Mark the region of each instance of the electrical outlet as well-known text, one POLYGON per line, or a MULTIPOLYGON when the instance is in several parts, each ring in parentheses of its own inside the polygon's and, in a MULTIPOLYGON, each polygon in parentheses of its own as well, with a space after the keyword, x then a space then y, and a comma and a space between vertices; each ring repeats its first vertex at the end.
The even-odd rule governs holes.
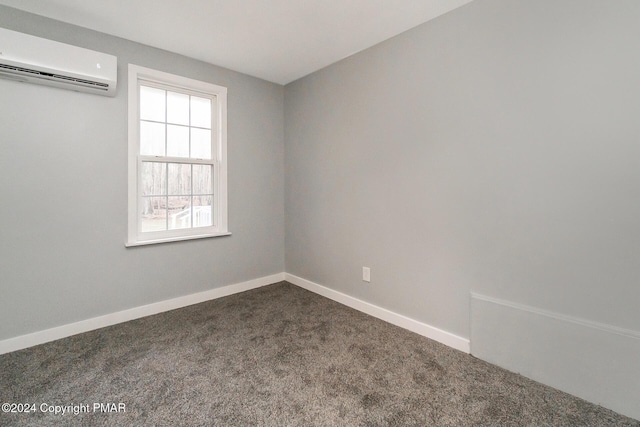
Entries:
POLYGON ((370 268, 368 267, 363 267, 362 270, 362 280, 366 282, 370 282, 371 281, 370 276, 370 268))

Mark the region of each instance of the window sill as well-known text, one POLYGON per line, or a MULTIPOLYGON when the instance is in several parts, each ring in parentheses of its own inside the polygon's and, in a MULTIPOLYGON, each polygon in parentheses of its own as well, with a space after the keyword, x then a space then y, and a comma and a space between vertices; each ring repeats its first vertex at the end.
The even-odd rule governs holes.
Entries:
POLYGON ((196 235, 188 236, 174 237, 158 239, 141 241, 125 242, 125 247, 130 247, 143 246, 157 244, 166 243, 199 239, 210 238, 215 237, 228 236, 232 234, 231 232, 222 232, 220 233, 216 233, 196 235))

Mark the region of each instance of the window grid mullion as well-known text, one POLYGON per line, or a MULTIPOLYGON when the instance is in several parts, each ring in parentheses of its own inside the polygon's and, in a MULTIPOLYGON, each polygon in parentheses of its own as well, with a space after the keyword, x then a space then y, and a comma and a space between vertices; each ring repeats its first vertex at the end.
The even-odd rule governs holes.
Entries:
MULTIPOLYGON (((169 231, 169 201, 168 203, 169 195, 169 172, 168 167, 169 163, 167 162, 165 163, 166 185, 166 195, 165 206, 166 230, 169 231)), ((164 120, 165 134, 165 157, 168 153, 168 129, 167 125, 168 115, 168 94, 167 90, 164 90, 165 98, 165 116, 164 120)))
POLYGON ((154 156, 148 156, 143 155, 139 156, 141 161, 146 162, 170 163, 189 164, 213 165, 215 162, 214 160, 206 159, 202 159, 182 157, 176 157, 154 156))
POLYGON ((162 124, 170 124, 174 126, 180 127, 193 128, 203 130, 209 130, 213 132, 212 128, 210 127, 194 126, 181 124, 181 123, 166 122, 154 120, 146 119, 140 119, 141 122, 153 123, 162 124))
POLYGON ((165 186, 166 184, 165 191, 165 219, 166 225, 165 225, 167 232, 169 229, 169 204, 168 200, 169 196, 169 179, 168 162, 165 162, 164 167, 165 165, 165 181, 166 179, 165 186))
MULTIPOLYGON (((190 168, 191 172, 190 202, 190 225, 193 230, 194 227, 194 209, 193 186, 193 164, 192 162, 190 168)), ((192 156, 191 129, 191 121, 192 123, 191 116, 192 112, 191 111, 191 94, 188 97, 188 112, 189 122, 188 120, 189 128, 189 158, 193 157, 192 156)))

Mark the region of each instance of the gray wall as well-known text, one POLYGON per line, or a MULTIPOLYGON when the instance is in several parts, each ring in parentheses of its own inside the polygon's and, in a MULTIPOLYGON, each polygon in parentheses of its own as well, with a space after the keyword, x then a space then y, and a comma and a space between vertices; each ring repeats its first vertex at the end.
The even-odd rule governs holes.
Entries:
POLYGON ((607 326, 640 331, 640 116, 640 2, 633 0, 548 0, 542 1, 478 0, 286 86, 285 91, 285 193, 286 271, 466 338, 470 337, 470 291, 607 326), (371 266, 371 285, 361 282, 361 266, 371 266))
POLYGON ((118 57, 118 93, 114 99, 0 79, 0 340, 159 301, 273 274, 284 271, 283 138, 283 87, 184 57, 131 42, 0 6, 0 26, 112 54, 118 57), (229 225, 232 236, 125 249, 127 219, 127 62, 228 87, 228 160, 229 225))

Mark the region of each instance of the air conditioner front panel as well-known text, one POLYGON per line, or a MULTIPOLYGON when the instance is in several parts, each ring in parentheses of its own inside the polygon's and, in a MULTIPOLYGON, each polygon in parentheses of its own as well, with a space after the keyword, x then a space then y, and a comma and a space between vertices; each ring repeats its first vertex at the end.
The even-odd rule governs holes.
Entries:
POLYGON ((117 81, 117 60, 115 56, 0 28, 0 74, 12 79, 18 79, 31 82, 50 85, 111 96, 115 95, 115 89, 117 81))

